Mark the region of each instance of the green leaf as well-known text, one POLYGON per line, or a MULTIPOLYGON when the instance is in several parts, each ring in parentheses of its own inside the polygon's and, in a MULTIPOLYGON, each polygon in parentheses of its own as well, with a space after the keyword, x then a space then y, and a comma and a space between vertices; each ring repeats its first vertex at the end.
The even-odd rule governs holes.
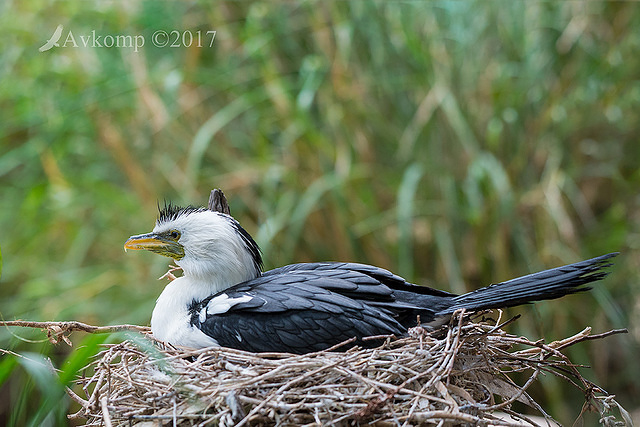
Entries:
POLYGON ((27 352, 22 354, 23 357, 19 357, 18 361, 21 365, 34 381, 43 395, 50 395, 58 393, 59 390, 64 390, 48 359, 39 354, 27 352))
POLYGON ((54 425, 64 419, 67 408, 67 399, 65 389, 58 376, 55 372, 49 360, 40 354, 32 353, 24 353, 18 359, 19 364, 24 368, 36 385, 41 395, 41 399, 35 412, 26 425, 32 426, 54 425))
POLYGON ((4 355, 0 360, 0 387, 6 381, 13 371, 16 365, 18 364, 14 355, 4 355))
POLYGON ((398 191, 397 212, 397 221, 399 233, 398 244, 398 272, 405 277, 412 278, 414 274, 413 249, 413 221, 415 206, 416 193, 418 189, 418 185, 424 173, 423 167, 418 163, 412 163, 405 171, 398 191))
POLYGON ((75 379, 79 371, 89 364, 94 356, 101 350, 101 345, 107 340, 108 336, 107 334, 88 334, 78 346, 74 350, 65 361, 61 369, 59 376, 61 384, 68 385, 75 379))

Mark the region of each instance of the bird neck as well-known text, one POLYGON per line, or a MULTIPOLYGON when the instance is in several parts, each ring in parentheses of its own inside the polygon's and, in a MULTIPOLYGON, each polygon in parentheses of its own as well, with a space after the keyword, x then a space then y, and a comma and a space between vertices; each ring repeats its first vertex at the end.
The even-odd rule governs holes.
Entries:
POLYGON ((242 269, 223 269, 207 274, 202 274, 202 270, 196 270, 197 274, 186 268, 183 276, 175 279, 167 285, 158 298, 152 314, 151 325, 153 335, 159 340, 171 342, 175 344, 196 347, 203 347, 216 344, 203 334, 187 327, 190 323, 191 316, 190 309, 193 303, 198 303, 209 297, 225 290, 234 285, 259 276, 259 270, 242 269))
POLYGON ((190 311, 191 303, 201 301, 210 295, 225 290, 228 286, 221 283, 197 281, 188 276, 182 276, 168 284, 158 298, 151 319, 151 327, 153 335, 156 339, 178 345, 197 348, 215 345, 215 341, 205 335, 196 328, 190 327, 192 313, 190 311))
POLYGON ((165 306, 163 311, 172 312, 179 310, 184 310, 194 302, 199 302, 210 296, 223 291, 232 285, 214 281, 206 281, 185 275, 177 278, 167 285, 157 300, 157 304, 165 306))
POLYGON ((196 328, 190 327, 192 314, 189 309, 194 303, 198 303, 210 296, 222 292, 235 285, 258 277, 261 273, 259 268, 249 255, 243 256, 231 257, 224 262, 215 258, 202 256, 196 262, 181 260, 176 263, 183 269, 183 276, 175 279, 167 285, 157 300, 152 314, 151 323, 152 333, 158 340, 170 342, 174 344, 199 348, 217 343, 196 328))
MULTIPOLYGON (((191 286, 189 292, 205 296, 196 299, 203 299, 211 295, 222 291, 232 286, 255 278, 260 276, 261 272, 248 256, 243 257, 237 256, 222 260, 223 259, 206 262, 201 260, 197 262, 176 262, 183 269, 183 276, 189 279, 191 286)), ((185 288, 184 293, 188 293, 185 288)))
POLYGON ((188 286, 180 291, 186 295, 190 295, 189 302, 195 300, 200 301, 210 296, 223 291, 235 285, 255 278, 259 276, 261 272, 254 272, 246 271, 242 272, 232 271, 223 271, 216 274, 209 274, 205 275, 199 274, 189 274, 186 270, 182 277, 188 280, 188 286))

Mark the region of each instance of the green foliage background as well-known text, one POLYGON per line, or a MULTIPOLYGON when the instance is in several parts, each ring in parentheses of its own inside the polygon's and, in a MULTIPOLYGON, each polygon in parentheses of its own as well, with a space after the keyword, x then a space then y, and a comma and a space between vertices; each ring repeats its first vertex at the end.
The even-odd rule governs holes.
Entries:
MULTIPOLYGON (((581 344, 567 352, 577 362, 594 366, 584 373, 632 408, 638 405, 640 310, 638 291, 640 260, 640 126, 640 6, 633 2, 452 1, 146 2, 4 1, 0 3, 0 240, 4 259, 0 292, 0 312, 4 319, 77 320, 99 325, 123 323, 147 324, 155 299, 165 283, 154 280, 165 272, 168 261, 149 253, 124 254, 121 247, 128 236, 152 229, 158 200, 205 205, 211 188, 224 189, 234 214, 261 244, 268 268, 311 260, 346 260, 377 264, 415 281, 460 293, 494 282, 616 250, 622 251, 610 278, 591 293, 510 311, 526 313, 511 331, 549 340, 561 339, 591 325, 596 332, 627 326, 631 334, 581 344), (58 24, 64 25, 62 44, 71 30, 78 44, 82 35, 144 35, 146 44, 137 52, 130 48, 60 47, 38 52, 58 24), (153 47, 152 36, 156 30, 202 32, 203 47, 153 47), (204 34, 217 31, 212 48, 204 34)), ((75 351, 44 343, 40 331, 0 330, 0 347, 26 356, 0 355, 1 419, 11 424, 64 424, 68 404, 59 405, 60 390, 106 338, 77 337, 75 351), (49 355, 62 370, 61 379, 38 367, 41 355, 49 355)), ((571 423, 580 411, 582 396, 551 377, 534 391, 542 406, 563 422, 571 423)))

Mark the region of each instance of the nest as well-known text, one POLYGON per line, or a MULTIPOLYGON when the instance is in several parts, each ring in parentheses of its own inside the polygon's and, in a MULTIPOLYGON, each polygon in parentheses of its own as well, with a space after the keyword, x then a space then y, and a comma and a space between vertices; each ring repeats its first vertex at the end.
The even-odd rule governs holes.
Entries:
POLYGON ((70 395, 83 407, 70 418, 85 418, 88 425, 205 425, 237 426, 260 425, 355 425, 359 424, 392 425, 485 425, 508 426, 537 425, 529 417, 512 410, 512 403, 519 401, 535 409, 551 426, 555 423, 526 391, 545 371, 559 376, 579 388, 586 398, 583 410, 597 410, 602 425, 620 425, 610 411, 617 407, 624 423, 632 424, 623 408, 601 388, 583 378, 576 368, 560 350, 585 339, 600 338, 609 334, 591 335, 589 328, 565 340, 547 344, 508 334, 499 326, 471 321, 458 313, 455 322, 437 333, 429 333, 419 327, 410 331, 410 337, 388 341, 374 350, 354 348, 343 352, 325 351, 304 355, 272 353, 255 354, 226 348, 218 348, 187 351, 163 346, 146 338, 109 345, 92 364, 92 375, 77 379, 85 398, 69 390, 70 395), (512 378, 516 372, 524 373, 522 384, 517 384, 512 378))

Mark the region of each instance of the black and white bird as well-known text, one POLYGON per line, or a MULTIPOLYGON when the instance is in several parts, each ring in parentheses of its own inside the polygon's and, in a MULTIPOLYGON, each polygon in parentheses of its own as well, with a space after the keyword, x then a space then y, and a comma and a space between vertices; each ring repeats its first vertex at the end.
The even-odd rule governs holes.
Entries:
POLYGON ((257 244, 235 219, 226 213, 198 207, 179 207, 169 204, 160 210, 155 227, 151 233, 130 237, 125 244, 125 249, 144 249, 173 258, 184 274, 168 284, 157 300, 151 319, 151 329, 155 338, 173 345, 195 348, 221 346, 256 352, 288 352, 300 354, 327 349, 355 336, 355 344, 369 346, 372 341, 362 341, 364 337, 390 334, 401 336, 416 325, 418 315, 424 327, 434 327, 444 324, 456 310, 463 308, 472 311, 515 306, 535 301, 558 298, 568 294, 590 289, 586 285, 606 277, 605 269, 614 253, 495 284, 461 295, 412 284, 387 270, 369 265, 341 262, 299 263, 263 272, 261 253, 257 244))

